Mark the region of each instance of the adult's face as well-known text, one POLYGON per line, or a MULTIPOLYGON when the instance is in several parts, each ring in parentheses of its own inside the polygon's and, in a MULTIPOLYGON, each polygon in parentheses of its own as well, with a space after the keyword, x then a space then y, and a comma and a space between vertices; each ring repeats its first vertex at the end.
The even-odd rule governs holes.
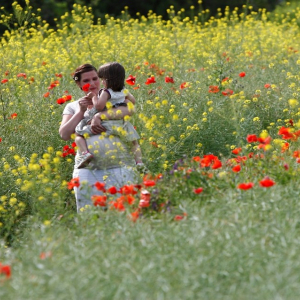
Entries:
POLYGON ((90 71, 81 74, 81 80, 78 82, 77 83, 80 88, 86 84, 90 84, 89 90, 86 92, 84 93, 94 92, 92 93, 98 94, 98 93, 100 89, 100 80, 98 76, 96 71, 90 71))

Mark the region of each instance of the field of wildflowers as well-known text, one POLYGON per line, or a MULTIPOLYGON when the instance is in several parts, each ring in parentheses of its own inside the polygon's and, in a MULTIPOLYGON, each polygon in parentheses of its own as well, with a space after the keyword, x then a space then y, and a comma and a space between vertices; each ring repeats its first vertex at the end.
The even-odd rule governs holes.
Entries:
POLYGON ((122 20, 106 16, 106 25, 93 24, 93 15, 89 8, 74 4, 74 10, 57 21, 57 29, 51 29, 29 5, 23 8, 15 1, 15 15, 1 18, 10 27, 1 38, 0 109, 1 128, 0 133, 0 234, 3 246, 0 252, 0 295, 10 299, 123 299, 275 299, 294 299, 299 293, 299 217, 300 119, 299 78, 300 52, 299 9, 294 12, 293 19, 286 15, 279 18, 264 11, 254 12, 247 6, 244 13, 226 10, 223 14, 205 21, 205 15, 200 6, 193 19, 184 16, 184 11, 169 10, 170 20, 166 21, 151 12, 146 16, 129 17, 125 8, 122 20), (97 188, 103 191, 103 196, 92 196, 94 207, 89 207, 80 215, 76 215, 72 187, 82 184, 75 179, 71 180, 76 144, 61 141, 58 132, 63 108, 66 102, 78 99, 82 95, 72 80, 72 73, 79 64, 91 63, 97 66, 109 61, 120 61, 126 69, 126 86, 137 100, 136 113, 131 120, 141 136, 140 142, 149 173, 135 184, 117 190, 99 182, 97 188))

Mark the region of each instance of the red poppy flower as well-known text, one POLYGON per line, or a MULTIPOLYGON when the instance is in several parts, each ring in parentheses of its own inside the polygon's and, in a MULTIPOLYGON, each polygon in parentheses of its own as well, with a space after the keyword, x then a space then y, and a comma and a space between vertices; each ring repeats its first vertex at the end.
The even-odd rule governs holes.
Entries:
POLYGON ((300 150, 295 150, 293 153, 293 157, 298 158, 300 158, 300 150))
POLYGON ((290 139, 297 139, 297 136, 292 132, 290 131, 293 129, 286 127, 282 126, 279 130, 278 134, 281 135, 282 135, 282 139, 287 139, 285 140, 290 139))
POLYGON ((259 184, 263 187, 267 187, 265 188, 271 187, 276 184, 275 183, 275 182, 267 176, 266 177, 259 182, 259 184))
POLYGON ((8 79, 4 78, 6 79, 1 80, 2 85, 3 84, 8 82, 8 79))
POLYGON ((18 78, 23 77, 25 80, 27 77, 26 73, 19 73, 17 76, 18 78))
POLYGON ((41 257, 39 258, 43 260, 52 256, 52 252, 50 251, 46 252, 41 252, 39 257, 41 257))
POLYGON ((247 142, 250 143, 257 142, 258 140, 257 136, 254 134, 249 134, 251 135, 247 135, 247 142))
POLYGON ((69 183, 68 181, 68 189, 73 189, 74 187, 78 187, 80 186, 79 177, 74 177, 76 178, 71 179, 69 183))
POLYGON ((106 191, 105 188, 105 184, 107 183, 103 182, 97 182, 93 185, 95 186, 97 190, 104 192, 106 191))
POLYGON ((283 144, 281 148, 281 152, 283 153, 287 151, 289 148, 290 144, 286 142, 286 143, 283 144))
POLYGON ((190 86, 189 83, 185 82, 184 82, 180 85, 180 89, 184 89, 190 86))
POLYGON ((245 72, 241 72, 239 75, 239 77, 245 77, 246 75, 246 73, 245 72))
POLYGON ((209 91, 207 92, 212 93, 218 93, 220 90, 218 86, 211 85, 210 87, 209 85, 209 91))
POLYGON ((191 159, 194 161, 199 162, 201 159, 201 157, 199 156, 195 156, 191 159))
POLYGON ((4 274, 6 277, 6 279, 9 279, 11 276, 11 267, 8 265, 2 265, 0 262, 0 274, 4 274))
POLYGON ((144 200, 150 202, 151 198, 151 195, 149 191, 145 189, 141 190, 140 196, 142 200, 144 200))
POLYGON ((225 96, 229 96, 233 94, 233 90, 229 89, 224 89, 226 90, 222 91, 222 94, 225 96))
POLYGON ((150 143, 153 147, 158 148, 158 144, 154 141, 151 141, 150 143))
POLYGON ((130 214, 131 220, 134 222, 136 222, 139 217, 140 213, 139 209, 136 210, 130 214))
POLYGON ((114 208, 120 211, 124 211, 125 209, 125 208, 124 204, 120 201, 119 202, 117 201, 112 201, 110 202, 111 208, 114 208))
POLYGON ((219 159, 215 159, 213 165, 212 164, 212 169, 217 169, 223 166, 222 165, 222 164, 220 160, 219 159))
POLYGON ((102 207, 106 206, 106 204, 107 196, 105 195, 95 195, 91 196, 91 198, 92 202, 93 200, 93 205, 96 206, 102 206, 102 207))
POLYGON ((195 194, 199 194, 203 192, 203 188, 201 187, 197 188, 195 188, 194 191, 195 194))
POLYGON ((134 185, 124 185, 124 186, 120 188, 120 192, 121 194, 130 195, 130 194, 133 195, 137 194, 136 186, 134 185))
POLYGON ((149 187, 157 185, 156 184, 154 180, 144 180, 143 182, 144 186, 149 187))
POLYGON ((136 76, 129 75, 129 77, 125 80, 127 84, 132 85, 134 85, 136 80, 136 76))
POLYGON ((147 85, 154 83, 156 83, 155 78, 156 77, 152 76, 148 78, 147 79, 145 83, 147 85))
POLYGON ((266 88, 270 88, 271 86, 272 85, 268 83, 263 86, 266 88))
POLYGON ((274 185, 275 183, 275 181, 274 181, 267 176, 259 182, 260 186, 265 187, 270 187, 274 185))
POLYGON ((232 153, 237 155, 238 154, 241 152, 242 148, 238 147, 240 148, 236 148, 232 150, 232 153))
POLYGON ((55 76, 61 78, 62 78, 62 74, 60 73, 55 73, 55 76))
POLYGON ((247 190, 253 188, 254 184, 255 183, 250 182, 248 183, 242 183, 237 186, 238 189, 247 190))
POLYGON ((144 189, 143 189, 140 194, 140 198, 141 196, 139 203, 139 207, 145 208, 150 206, 151 196, 150 192, 144 189))
POLYGON ((269 145, 272 139, 270 136, 265 137, 267 138, 259 137, 258 140, 260 143, 258 146, 258 149, 261 149, 266 150, 266 146, 269 145))
POLYGON ((72 100, 72 96, 70 95, 65 95, 64 94, 63 99, 65 99, 65 101, 69 101, 72 100))
POLYGON ((61 105, 65 103, 66 100, 64 98, 60 98, 56 100, 57 104, 61 105))
POLYGON ((240 172, 241 168, 241 167, 239 164, 235 166, 232 168, 232 171, 238 173, 236 172, 240 172))
POLYGON ((174 81, 173 77, 166 76, 165 78, 165 82, 168 83, 174 83, 174 81))
POLYGON ((2 142, 2 138, 0 138, 0 142, 2 142))
POLYGON ((109 188, 108 187, 107 192, 109 192, 111 194, 116 194, 118 192, 115 186, 113 186, 109 188))
POLYGON ((66 144, 63 148, 63 152, 61 156, 64 157, 68 156, 69 155, 74 155, 75 157, 76 152, 75 154, 75 149, 74 149, 76 145, 74 142, 75 145, 74 146, 72 142, 72 147, 74 148, 71 148, 67 145, 66 144))
POLYGON ((139 203, 139 207, 144 208, 146 208, 150 206, 150 201, 147 201, 143 199, 140 199, 139 203))
POLYGON ((59 85, 59 81, 57 80, 53 82, 52 82, 48 88, 48 90, 50 90, 59 85))
POLYGON ((209 155, 204 155, 202 159, 200 161, 200 165, 202 168, 207 167, 209 167, 211 165, 215 158, 217 158, 217 157, 211 154, 207 154, 209 155))
MULTIPOLYGON (((135 202, 135 198, 131 195, 129 194, 127 195, 122 195, 119 199, 121 198, 122 203, 129 203, 127 204, 131 205, 135 202)), ((118 199, 117 200, 118 202, 118 199)))
POLYGON ((174 218, 175 221, 179 221, 184 219, 184 216, 180 215, 176 215, 174 218))
POLYGON ((88 92, 90 87, 90 85, 88 82, 86 85, 85 83, 82 87, 82 89, 84 92, 88 92))
POLYGON ((247 160, 247 156, 239 156, 235 158, 236 162, 239 162, 237 163, 242 162, 243 162, 247 160))
POLYGON ((11 114, 12 115, 8 118, 11 119, 15 119, 17 117, 17 113, 15 113, 11 114))

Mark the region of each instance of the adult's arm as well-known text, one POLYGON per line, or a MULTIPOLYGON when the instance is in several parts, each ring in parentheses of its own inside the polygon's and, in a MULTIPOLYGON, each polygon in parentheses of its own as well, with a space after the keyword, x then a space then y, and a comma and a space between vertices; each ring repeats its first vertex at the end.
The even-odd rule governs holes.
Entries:
MULTIPOLYGON (((63 115, 62 121, 59 129, 59 133, 62 139, 67 141, 67 140, 71 139, 71 135, 75 132, 75 128, 84 117, 84 113, 85 111, 83 107, 73 115, 71 114, 67 114, 63 115)), ((121 107, 115 108, 109 111, 109 113, 105 111, 98 114, 105 115, 104 118, 112 120, 121 119, 127 115, 131 116, 134 112, 134 109, 130 109, 127 107, 123 106, 121 107)), ((101 124, 101 122, 98 115, 98 117, 94 118, 91 125, 91 129, 94 134, 99 134, 106 130, 101 124)))
POLYGON ((78 111, 73 108, 68 110, 67 108, 67 113, 63 114, 62 121, 59 129, 59 133, 62 139, 65 140, 69 140, 74 132, 76 127, 79 123, 84 117, 84 114, 87 109, 88 105, 92 105, 92 99, 88 96, 84 96, 78 100, 79 107, 78 111))
POLYGON ((79 111, 72 115, 68 115, 70 114, 63 115, 61 124, 59 129, 59 133, 62 139, 65 140, 69 140, 74 132, 76 127, 83 118, 84 116, 84 112, 80 111, 79 111))
POLYGON ((92 120, 91 125, 91 131, 95 134, 100 131, 101 123, 101 119, 106 120, 117 120, 122 119, 126 116, 130 116, 134 114, 135 110, 134 107, 128 106, 121 106, 119 107, 100 112, 95 115, 92 120))

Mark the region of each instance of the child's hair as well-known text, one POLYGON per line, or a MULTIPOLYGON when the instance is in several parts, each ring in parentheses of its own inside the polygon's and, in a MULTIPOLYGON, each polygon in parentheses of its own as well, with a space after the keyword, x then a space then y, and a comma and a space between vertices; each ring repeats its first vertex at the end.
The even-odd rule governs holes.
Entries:
POLYGON ((80 66, 76 68, 76 69, 73 75, 73 78, 76 82, 81 80, 81 74, 88 72, 93 71, 97 72, 97 70, 93 65, 89 64, 84 64, 80 66))
POLYGON ((123 66, 117 62, 110 62, 112 63, 107 63, 99 67, 98 71, 98 75, 100 79, 105 79, 107 83, 107 88, 111 88, 114 91, 120 91, 124 88, 125 76, 125 70, 123 66))

